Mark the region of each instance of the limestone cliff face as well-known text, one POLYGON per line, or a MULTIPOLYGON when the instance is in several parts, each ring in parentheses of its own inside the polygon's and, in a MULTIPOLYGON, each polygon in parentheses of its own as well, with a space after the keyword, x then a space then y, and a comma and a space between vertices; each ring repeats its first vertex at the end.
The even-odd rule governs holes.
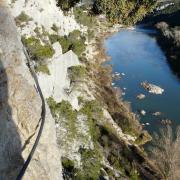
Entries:
MULTIPOLYGON (((7 179, 15 179, 18 173, 29 153, 31 149, 37 134, 39 121, 41 113, 41 100, 35 88, 34 81, 25 62, 25 57, 23 53, 22 46, 19 35, 16 31, 16 26, 9 10, 5 2, 1 1, 0 4, 0 179, 6 180, 7 179)), ((42 136, 36 152, 24 177, 24 179, 54 179, 61 179, 61 169, 60 154, 56 142, 56 136, 54 120, 53 119, 48 108, 47 107, 46 122, 42 136)))

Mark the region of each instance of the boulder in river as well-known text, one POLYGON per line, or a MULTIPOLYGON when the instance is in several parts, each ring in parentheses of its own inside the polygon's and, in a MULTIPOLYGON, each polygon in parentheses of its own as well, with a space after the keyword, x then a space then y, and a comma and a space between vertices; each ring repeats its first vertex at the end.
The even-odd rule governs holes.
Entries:
POLYGON ((141 86, 145 88, 144 89, 148 90, 149 93, 156 94, 163 94, 164 91, 165 90, 160 87, 156 85, 148 83, 149 82, 145 81, 141 83, 141 86))
POLYGON ((155 112, 151 114, 154 116, 159 116, 163 113, 159 112, 155 112))
POLYGON ((141 110, 140 113, 141 115, 145 116, 146 115, 146 111, 145 110, 141 110))
POLYGON ((112 79, 117 80, 121 79, 121 77, 120 73, 116 72, 113 74, 112 75, 112 79))
POLYGON ((143 94, 139 94, 138 96, 137 94, 137 99, 141 100, 145 98, 146 96, 143 94))
POLYGON ((171 125, 172 124, 172 120, 167 119, 163 119, 162 121, 161 119, 161 124, 166 125, 171 125))

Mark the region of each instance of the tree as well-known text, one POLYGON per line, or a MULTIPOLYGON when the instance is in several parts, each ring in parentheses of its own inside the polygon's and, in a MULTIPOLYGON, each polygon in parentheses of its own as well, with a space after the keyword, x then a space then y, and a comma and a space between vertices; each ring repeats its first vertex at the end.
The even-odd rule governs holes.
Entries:
POLYGON ((161 172, 164 176, 164 179, 171 180, 179 180, 180 178, 180 126, 178 126, 175 135, 173 132, 172 128, 169 126, 165 128, 160 130, 160 134, 155 133, 151 148, 150 149, 150 153, 151 157, 161 172))
POLYGON ((61 8, 62 10, 67 11, 71 8, 75 6, 76 4, 80 2, 80 0, 57 0, 57 6, 61 8))

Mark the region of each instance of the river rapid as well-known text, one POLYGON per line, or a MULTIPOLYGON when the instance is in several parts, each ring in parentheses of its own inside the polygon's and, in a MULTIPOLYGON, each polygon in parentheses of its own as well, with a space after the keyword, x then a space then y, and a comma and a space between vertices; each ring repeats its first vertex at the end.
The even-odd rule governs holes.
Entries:
POLYGON ((180 81, 173 71, 171 69, 168 63, 168 59, 166 57, 164 53, 159 46, 156 39, 157 35, 156 31, 152 29, 144 29, 141 27, 137 27, 132 30, 124 29, 108 38, 105 42, 105 46, 107 53, 112 59, 107 63, 112 65, 113 73, 121 73, 121 79, 115 80, 114 79, 113 84, 114 88, 119 87, 123 90, 123 100, 131 103, 132 111, 140 115, 140 121, 150 133, 156 131, 163 126, 161 122, 162 120, 167 119, 171 120, 174 127, 180 124, 180 81), (164 93, 160 95, 151 94, 140 85, 144 81, 148 81, 148 82, 159 86, 164 89, 164 93), (143 93, 146 97, 142 100, 137 99, 137 95, 143 93), (162 115, 156 116, 152 114, 159 111, 162 115), (142 110, 146 111, 146 115, 142 115, 139 112, 142 110))

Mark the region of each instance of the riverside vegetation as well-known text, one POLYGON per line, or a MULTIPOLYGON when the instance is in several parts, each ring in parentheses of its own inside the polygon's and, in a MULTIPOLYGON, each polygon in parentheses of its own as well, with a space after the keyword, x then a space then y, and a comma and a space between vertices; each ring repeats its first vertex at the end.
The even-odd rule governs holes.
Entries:
MULTIPOLYGON (((78 150, 81 152, 82 164, 81 169, 78 169, 73 161, 65 157, 63 158, 64 176, 65 179, 94 179, 94 180, 108 176, 112 178, 118 178, 141 179, 141 177, 148 177, 148 172, 151 172, 152 177, 157 178, 161 176, 154 166, 150 163, 144 152, 140 149, 138 149, 134 146, 130 147, 116 135, 111 124, 106 124, 102 123, 104 118, 103 111, 102 112, 103 107, 107 107, 113 118, 122 129, 124 133, 132 134, 138 137, 135 143, 142 144, 146 142, 149 137, 145 135, 146 133, 142 131, 142 128, 134 115, 125 107, 123 102, 119 98, 119 97, 110 85, 112 80, 109 76, 111 72, 106 71, 106 68, 101 66, 101 57, 96 57, 97 61, 93 62, 85 61, 86 70, 80 66, 70 70, 69 75, 71 81, 75 82, 79 81, 79 77, 84 78, 84 74, 88 75, 84 79, 89 78, 95 82, 96 86, 96 101, 91 101, 83 100, 82 96, 78 99, 81 105, 81 109, 75 113, 82 114, 86 116, 89 127, 89 133, 94 145, 94 149, 86 149, 82 148, 78 150), (104 158, 113 169, 107 166, 103 161, 104 158), (144 172, 142 171, 145 167, 142 162, 149 167, 144 172)), ((98 37, 94 34, 95 29, 99 27, 95 17, 91 16, 92 12, 90 11, 84 12, 82 8, 75 8, 74 11, 76 20, 81 24, 88 26, 90 32, 86 37, 95 35, 98 40, 103 37, 98 37)), ((102 48, 101 42, 98 47, 102 48)), ((101 49, 97 50, 101 53, 101 49)), ((81 58, 84 59, 82 53, 81 58)), ((60 105, 62 103, 55 103, 60 105)))

